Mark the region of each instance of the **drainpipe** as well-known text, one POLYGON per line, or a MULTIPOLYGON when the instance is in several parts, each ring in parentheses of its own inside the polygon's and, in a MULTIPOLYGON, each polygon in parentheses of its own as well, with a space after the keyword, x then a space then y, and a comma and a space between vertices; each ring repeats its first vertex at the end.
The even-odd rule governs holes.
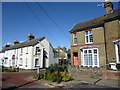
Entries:
POLYGON ((107 51, 107 47, 106 40, 107 42, 106 37, 105 25, 103 26, 104 32, 104 36, 105 44, 105 48, 106 60, 106 64, 108 64, 107 51))

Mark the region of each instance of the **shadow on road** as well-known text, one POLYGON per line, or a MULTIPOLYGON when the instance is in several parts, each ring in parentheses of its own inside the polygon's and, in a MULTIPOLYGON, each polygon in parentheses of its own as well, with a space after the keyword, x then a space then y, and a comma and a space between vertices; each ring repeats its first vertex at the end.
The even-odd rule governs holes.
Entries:
POLYGON ((19 86, 13 86, 6 88, 2 88, 2 90, 13 90, 21 87, 27 85, 36 81, 39 81, 37 80, 33 80, 35 81, 31 81, 19 86))

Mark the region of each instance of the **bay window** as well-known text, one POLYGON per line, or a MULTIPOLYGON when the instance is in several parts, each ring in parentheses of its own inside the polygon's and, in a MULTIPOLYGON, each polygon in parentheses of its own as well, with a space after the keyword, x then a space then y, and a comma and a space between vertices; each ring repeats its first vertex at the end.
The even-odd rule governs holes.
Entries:
POLYGON ((99 60, 98 55, 98 49, 96 48, 92 48, 94 49, 83 49, 82 56, 83 54, 82 58, 83 62, 83 66, 99 66, 99 62, 98 58, 99 60))

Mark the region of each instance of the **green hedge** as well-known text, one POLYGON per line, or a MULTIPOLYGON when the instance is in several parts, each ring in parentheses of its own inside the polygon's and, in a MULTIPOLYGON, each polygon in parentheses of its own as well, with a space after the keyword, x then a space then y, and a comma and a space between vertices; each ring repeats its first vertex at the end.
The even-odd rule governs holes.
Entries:
MULTIPOLYGON (((54 82, 58 81, 58 72, 55 72, 47 74, 45 73, 41 73, 33 75, 33 78, 36 79, 49 80, 53 81, 54 82)), ((72 77, 72 76, 66 72, 60 72, 60 75, 61 81, 70 81, 75 79, 73 78, 72 77)))

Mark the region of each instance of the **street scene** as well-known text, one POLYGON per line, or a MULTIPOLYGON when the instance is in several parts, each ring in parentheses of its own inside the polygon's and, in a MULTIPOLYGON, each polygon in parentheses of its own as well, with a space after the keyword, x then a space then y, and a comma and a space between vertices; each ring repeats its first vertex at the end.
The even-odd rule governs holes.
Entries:
POLYGON ((0 1, 0 11, 2 18, 2 34, 1 39, 2 37, 2 43, 0 49, 0 69, 1 73, 0 77, 1 83, 0 88, 3 90, 8 90, 13 89, 11 90, 24 89, 45 89, 49 90, 53 89, 64 90, 89 89, 120 89, 120 6, 120 1, 103 0, 99 2, 93 1, 89 2, 85 2, 81 0, 80 2, 40 2, 32 1, 34 2, 20 1, 22 0, 14 2, 4 1, 0 1))
MULTIPOLYGON (((77 80, 65 83, 66 82, 62 82, 59 84, 48 81, 49 82, 41 80, 36 80, 32 78, 32 75, 36 73, 36 71, 20 71, 22 72, 7 73, 3 73, 2 76, 2 86, 3 90, 5 89, 9 89, 7 90, 11 89, 26 88, 47 88, 49 90, 49 88, 56 88, 60 90, 68 90, 66 89, 71 90, 75 90, 77 88, 118 88, 115 86, 110 86, 98 84, 87 83, 89 82, 84 81, 81 79, 82 80, 77 80)), ((91 82, 93 82, 92 79, 91 82)), ((114 84, 115 84, 115 83, 113 80, 114 84)), ((110 81, 105 81, 108 82, 110 81)))

